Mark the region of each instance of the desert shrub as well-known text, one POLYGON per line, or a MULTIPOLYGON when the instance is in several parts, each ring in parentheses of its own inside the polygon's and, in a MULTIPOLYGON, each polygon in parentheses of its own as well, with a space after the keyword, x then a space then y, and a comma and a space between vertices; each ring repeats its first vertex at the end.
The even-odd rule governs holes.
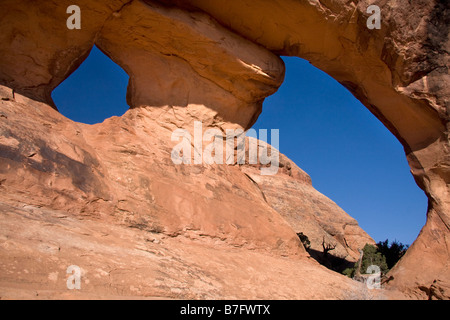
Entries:
POLYGON ((356 262, 353 267, 350 267, 343 270, 342 273, 343 274, 351 278, 353 278, 355 274, 356 268, 356 262))
MULTIPOLYGON (((388 266, 386 262, 386 257, 382 253, 378 251, 378 247, 374 245, 366 244, 363 249, 363 257, 360 270, 361 274, 366 273, 367 268, 372 265, 376 265, 379 267, 382 274, 386 274, 389 270, 388 266)), ((347 268, 341 273, 350 277, 354 277, 356 271, 358 267, 358 261, 353 267, 347 268)))
POLYGON ((388 269, 388 266, 386 262, 386 257, 380 252, 378 250, 377 246, 366 244, 364 248, 363 249, 364 254, 361 267, 361 273, 365 273, 367 269, 370 265, 376 265, 381 268, 380 269, 383 274, 387 273, 388 269))
POLYGON ((385 256, 388 269, 391 269, 400 259, 406 252, 406 250, 410 247, 407 245, 405 245, 395 240, 389 245, 389 242, 387 238, 385 241, 381 241, 377 243, 378 252, 385 256))

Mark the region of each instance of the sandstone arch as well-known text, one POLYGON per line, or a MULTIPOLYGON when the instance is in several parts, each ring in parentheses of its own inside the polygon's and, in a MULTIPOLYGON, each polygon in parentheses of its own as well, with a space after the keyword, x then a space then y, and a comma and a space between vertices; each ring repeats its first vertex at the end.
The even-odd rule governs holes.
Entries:
POLYGON ((148 116, 178 126, 199 118, 212 126, 249 128, 260 112, 262 100, 277 89, 283 80, 284 68, 277 55, 292 55, 304 58, 346 86, 402 143, 414 177, 429 199, 427 221, 418 238, 392 273, 394 278, 390 285, 420 296, 434 294, 440 297, 449 297, 449 230, 450 222, 448 113, 450 91, 448 70, 450 41, 448 36, 449 14, 448 3, 444 0, 418 2, 381 0, 382 24, 380 31, 366 29, 367 9, 371 1, 324 0, 320 1, 268 0, 223 1, 200 0, 178 1, 80 1, 83 18, 82 29, 70 32, 60 27, 65 25, 65 11, 70 1, 16 1, 2 2, 1 33, 0 83, 33 99, 51 104, 50 92, 83 61, 95 43, 130 74, 128 102, 133 108, 143 105, 164 107, 148 109, 148 116), (148 69, 157 70, 158 85, 148 81, 148 69), (184 121, 179 122, 168 112, 172 107, 184 121), (195 77, 195 86, 185 81, 184 76, 195 77), (176 30, 169 38, 161 30, 176 30), (146 94, 149 87, 152 95, 146 94), (145 36, 152 33, 150 40, 145 36))

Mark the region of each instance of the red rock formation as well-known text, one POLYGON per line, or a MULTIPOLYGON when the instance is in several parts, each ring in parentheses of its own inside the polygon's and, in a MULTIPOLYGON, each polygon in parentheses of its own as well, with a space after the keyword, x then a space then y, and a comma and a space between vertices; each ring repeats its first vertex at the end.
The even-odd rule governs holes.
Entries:
MULTIPOLYGON (((281 175, 263 178, 244 173, 239 166, 175 166, 169 156, 173 145, 169 135, 177 128, 193 129, 193 121, 201 120, 205 129, 249 128, 260 113, 263 99, 275 91, 283 80, 284 66, 276 54, 301 56, 329 74, 344 85, 384 123, 403 145, 414 177, 429 199, 427 222, 418 238, 392 272, 394 279, 389 285, 414 297, 449 298, 449 252, 450 198, 448 192, 449 175, 448 104, 450 92, 448 84, 448 6, 445 1, 410 2, 405 0, 382 2, 381 30, 371 30, 366 27, 368 1, 351 2, 343 1, 246 0, 242 1, 193 0, 183 1, 78 1, 82 14, 82 29, 69 31, 66 27, 68 0, 18 1, 6 0, 1 3, 0 82, 2 86, 0 156, 2 202, 17 209, 19 203, 37 206, 38 215, 47 210, 61 210, 76 217, 82 216, 172 236, 182 235, 186 238, 206 237, 223 241, 228 245, 272 251, 287 255, 305 256, 293 229, 282 216, 298 231, 297 217, 293 217, 288 193, 295 190, 322 200, 327 210, 339 213, 339 219, 333 220, 328 213, 307 225, 335 237, 349 256, 368 236, 359 232, 355 222, 303 182, 281 175), (94 43, 130 75, 127 103, 133 108, 120 118, 112 118, 99 125, 89 126, 71 122, 52 109, 51 91, 74 71, 86 57, 94 43), (273 185, 281 186, 281 197, 277 198, 273 185), (283 198, 287 204, 276 202, 283 198)), ((24 247, 14 249, 18 256, 30 249, 33 237, 23 236, 24 247)), ((11 248, 4 242, 2 257, 8 257, 11 248)), ((308 297, 327 297, 318 291, 308 297)), ((35 230, 45 239, 49 236, 35 230)))
POLYGON ((260 168, 247 165, 175 165, 171 159, 171 131, 152 117, 153 113, 149 107, 131 109, 121 117, 113 117, 96 126, 72 122, 47 105, 16 94, 14 99, 0 101, 0 157, 1 264, 0 294, 4 298, 94 298, 129 297, 212 298, 316 299, 385 297, 384 293, 370 292, 363 285, 324 268, 309 258, 294 231, 300 230, 310 235, 314 246, 316 238, 324 235, 348 238, 348 246, 341 241, 338 251, 350 260, 361 239, 365 242, 373 242, 355 222, 331 201, 313 189, 309 177, 286 158, 281 155, 281 167, 277 176, 260 176, 260 168), (293 207, 300 203, 284 197, 286 208, 273 201, 277 195, 266 185, 275 182, 292 195, 301 199, 303 212, 289 219, 293 207), (66 268, 72 264, 82 267, 82 288, 79 293, 66 288, 66 268), (270 291, 260 281, 270 281, 270 291), (307 219, 309 223, 298 223, 300 219, 307 219))
POLYGON ((402 143, 415 180, 428 196, 429 202, 427 221, 418 238, 410 248, 408 253, 391 273, 395 279, 390 285, 408 292, 414 297, 427 298, 434 287, 439 287, 440 295, 449 298, 450 255, 449 250, 450 208, 449 181, 449 118, 450 78, 448 70, 450 45, 448 21, 449 7, 448 1, 384 1, 379 3, 381 11, 381 29, 370 30, 365 26, 369 15, 366 10, 372 1, 364 0, 357 3, 342 1, 304 1, 286 0, 268 1, 246 0, 245 5, 237 1, 223 1, 190 0, 186 1, 166 1, 180 5, 190 5, 209 13, 223 25, 237 33, 279 54, 302 57, 346 86, 402 143))

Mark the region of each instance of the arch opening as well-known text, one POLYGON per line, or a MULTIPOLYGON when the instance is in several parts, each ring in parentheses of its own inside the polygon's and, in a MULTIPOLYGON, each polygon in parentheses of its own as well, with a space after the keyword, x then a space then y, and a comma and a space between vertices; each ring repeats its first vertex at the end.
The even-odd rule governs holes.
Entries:
POLYGON ((421 228, 425 225, 428 199, 422 190, 417 186, 404 155, 403 147, 387 128, 358 100, 340 83, 307 61, 297 57, 283 57, 286 67, 285 81, 276 93, 265 100, 262 112, 253 128, 280 128, 280 151, 287 156, 310 175, 314 188, 336 202, 344 211, 357 220, 360 226, 377 242, 388 239, 410 245, 415 241, 421 228))
POLYGON ((67 78, 52 91, 52 98, 60 113, 74 121, 89 124, 94 124, 103 122, 104 120, 113 116, 122 116, 129 108, 126 101, 127 85, 130 78, 125 71, 97 48, 98 47, 94 46, 85 61, 67 78))

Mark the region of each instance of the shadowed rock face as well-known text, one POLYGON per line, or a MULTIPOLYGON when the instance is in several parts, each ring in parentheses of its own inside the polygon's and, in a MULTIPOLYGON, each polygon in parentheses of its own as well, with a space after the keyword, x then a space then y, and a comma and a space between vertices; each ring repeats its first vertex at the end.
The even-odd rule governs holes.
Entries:
MULTIPOLYGON (((174 166, 168 156, 172 147, 169 134, 177 128, 192 129, 194 121, 203 121, 203 129, 249 128, 259 116, 263 99, 274 92, 283 81, 284 66, 278 55, 292 55, 305 58, 348 88, 402 142, 413 176, 429 198, 427 221, 418 238, 401 261, 391 272, 395 279, 388 284, 414 297, 449 298, 449 228, 450 224, 448 111, 449 107, 449 10, 447 1, 384 1, 379 3, 382 13, 381 30, 369 30, 366 26, 368 1, 332 1, 256 0, 234 1, 200 0, 176 1, 78 1, 82 14, 82 30, 66 29, 67 9, 71 1, 25 1, 2 0, 0 15, 0 79, 2 100, 0 155, 2 159, 0 173, 3 201, 28 203, 104 219, 108 218, 144 229, 189 237, 204 235, 226 240, 228 244, 280 250, 284 254, 305 255, 292 228, 298 228, 288 204, 290 189, 312 194, 311 190, 280 176, 260 178, 236 166, 174 166), (94 43, 130 75, 127 100, 132 109, 120 118, 112 118, 99 125, 87 126, 71 122, 50 109, 52 90, 75 70, 87 56, 94 43)), ((328 233, 347 239, 350 232, 339 228, 356 225, 341 213, 338 228, 327 218, 328 233)), ((350 255, 364 238, 342 248, 350 255)))

